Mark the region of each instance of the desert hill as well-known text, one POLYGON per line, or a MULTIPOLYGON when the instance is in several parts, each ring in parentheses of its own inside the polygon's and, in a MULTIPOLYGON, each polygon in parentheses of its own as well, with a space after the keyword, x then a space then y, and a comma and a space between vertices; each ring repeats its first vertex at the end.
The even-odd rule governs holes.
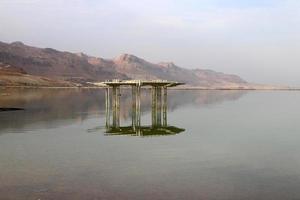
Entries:
POLYGON ((0 62, 6 65, 14 66, 17 70, 22 70, 22 74, 27 73, 28 76, 35 76, 64 81, 65 82, 85 84, 87 82, 97 82, 109 79, 163 79, 184 82, 190 86, 207 88, 230 87, 247 87, 248 83, 237 75, 231 75, 204 69, 188 69, 178 66, 171 62, 152 63, 133 55, 127 54, 123 54, 113 59, 107 59, 91 56, 81 53, 73 53, 60 51, 50 48, 42 48, 32 47, 19 42, 8 43, 0 42, 0 62))

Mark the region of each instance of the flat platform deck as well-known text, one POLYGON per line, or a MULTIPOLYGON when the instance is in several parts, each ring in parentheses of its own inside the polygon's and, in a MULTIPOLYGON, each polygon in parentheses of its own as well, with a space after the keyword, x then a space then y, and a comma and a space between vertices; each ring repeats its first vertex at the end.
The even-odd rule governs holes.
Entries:
POLYGON ((183 85, 184 83, 172 81, 162 80, 121 80, 115 79, 117 80, 112 80, 101 82, 101 84, 102 84, 113 87, 114 86, 137 86, 141 87, 144 86, 161 87, 174 87, 179 85, 183 85))

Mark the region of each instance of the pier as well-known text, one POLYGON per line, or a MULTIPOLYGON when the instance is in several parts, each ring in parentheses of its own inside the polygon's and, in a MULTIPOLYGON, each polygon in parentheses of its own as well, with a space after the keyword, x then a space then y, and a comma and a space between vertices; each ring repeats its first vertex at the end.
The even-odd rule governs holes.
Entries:
POLYGON ((162 80, 119 80, 115 80, 107 81, 100 83, 107 86, 106 89, 105 101, 106 103, 106 123, 107 133, 112 134, 129 133, 133 134, 134 133, 138 135, 149 134, 150 132, 155 133, 165 132, 172 133, 176 133, 180 130, 173 127, 168 127, 167 118, 167 108, 168 88, 173 87, 184 84, 184 83, 162 80), (120 89, 122 86, 131 87, 132 99, 132 125, 129 127, 120 127, 120 97, 121 96, 120 89), (150 127, 141 126, 141 87, 151 88, 152 99, 151 100, 151 122, 152 122, 150 127), (111 114, 112 116, 112 124, 111 121, 111 114))

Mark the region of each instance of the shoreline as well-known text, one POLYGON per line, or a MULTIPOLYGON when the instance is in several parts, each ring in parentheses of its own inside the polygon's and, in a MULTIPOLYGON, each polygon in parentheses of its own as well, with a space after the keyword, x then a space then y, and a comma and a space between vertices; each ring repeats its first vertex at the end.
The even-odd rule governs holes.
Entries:
MULTIPOLYGON (((225 90, 248 91, 252 90, 259 91, 300 91, 300 88, 255 88, 210 88, 190 87, 182 87, 174 88, 170 87, 169 90, 214 90, 218 91, 225 90)), ((77 86, 71 87, 60 87, 42 86, 0 86, 0 90, 7 89, 104 89, 108 87, 96 86, 87 86, 75 87, 77 86)), ((129 89, 129 87, 121 87, 124 89, 129 89)), ((150 89, 150 86, 149 88, 145 87, 145 89, 150 89)))

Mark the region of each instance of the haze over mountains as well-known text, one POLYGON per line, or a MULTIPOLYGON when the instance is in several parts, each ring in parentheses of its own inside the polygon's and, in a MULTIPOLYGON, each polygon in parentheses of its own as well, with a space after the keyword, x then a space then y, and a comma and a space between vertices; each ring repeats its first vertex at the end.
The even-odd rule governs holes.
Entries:
POLYGON ((70 86, 79 85, 84 85, 88 82, 98 82, 110 79, 161 79, 185 82, 188 86, 208 88, 222 88, 226 87, 233 88, 246 88, 251 85, 237 75, 231 75, 204 69, 197 69, 191 70, 180 67, 171 62, 163 62, 155 64, 147 61, 136 56, 128 54, 124 54, 112 59, 105 59, 98 57, 89 56, 82 53, 76 53, 64 52, 49 48, 40 48, 28 46, 20 42, 6 43, 0 41, 0 85, 29 85, 36 86, 43 85, 51 86, 52 83, 55 86, 60 85, 70 86), (39 83, 39 81, 26 83, 26 80, 17 82, 12 80, 9 82, 9 74, 3 73, 9 69, 18 74, 19 78, 29 75, 31 79, 44 77, 46 81, 53 80, 49 83, 39 83), (3 78, 3 74, 5 74, 5 81, 3 78))

